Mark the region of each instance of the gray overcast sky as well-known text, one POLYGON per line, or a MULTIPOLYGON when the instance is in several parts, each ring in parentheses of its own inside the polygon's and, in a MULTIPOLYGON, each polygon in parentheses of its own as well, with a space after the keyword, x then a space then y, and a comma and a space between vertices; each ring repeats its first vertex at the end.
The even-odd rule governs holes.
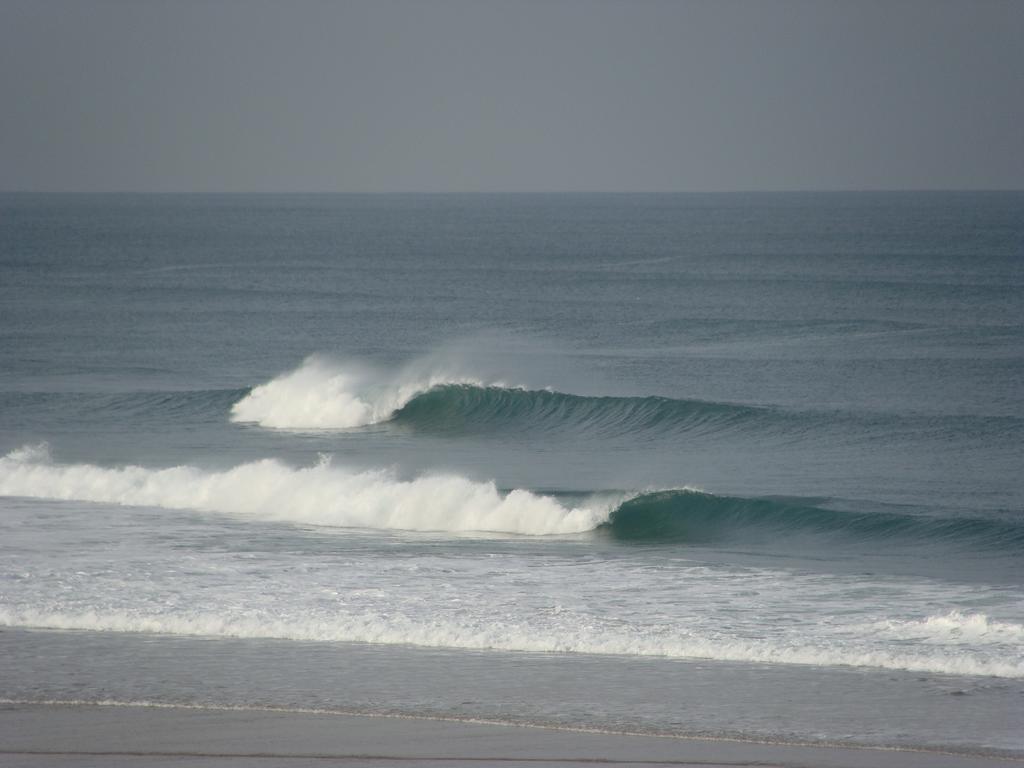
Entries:
POLYGON ((1024 188, 1024 0, 865 2, 586 0, 372 0, 368 2, 258 2, 179 0, 0 0, 0 189, 98 191, 454 191, 1024 188))

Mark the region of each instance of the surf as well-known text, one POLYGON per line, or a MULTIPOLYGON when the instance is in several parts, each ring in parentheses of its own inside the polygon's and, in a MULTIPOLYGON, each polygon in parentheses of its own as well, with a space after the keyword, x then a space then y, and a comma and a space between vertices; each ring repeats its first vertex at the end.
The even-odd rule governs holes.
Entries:
MULTIPOLYGON (((698 438, 837 441, 860 445, 897 440, 920 444, 983 442, 987 446, 1015 446, 1024 436, 1024 419, 1008 415, 899 413, 799 409, 651 395, 579 394, 509 382, 500 377, 487 375, 471 361, 428 356, 391 371, 313 354, 298 367, 246 390, 235 390, 228 417, 237 424, 294 432, 332 432, 378 426, 428 435, 505 437, 511 435, 651 441, 698 438)), ((198 393, 199 402, 223 405, 230 390, 219 393, 198 393)))
POLYGON ((832 507, 809 500, 769 497, 751 498, 711 494, 689 489, 646 492, 623 500, 599 528, 604 533, 622 541, 703 543, 727 540, 745 535, 782 537, 813 534, 863 542, 931 542, 991 551, 1016 552, 1024 545, 1024 525, 1014 521, 982 517, 946 517, 871 509, 855 510, 832 507))
MULTIPOLYGON (((236 422, 253 423, 263 427, 288 430, 334 430, 373 425, 390 419, 392 415, 417 395, 439 385, 461 384, 479 386, 488 385, 479 379, 423 364, 412 364, 391 377, 366 365, 338 363, 322 356, 314 355, 309 357, 296 369, 254 387, 231 407, 231 419, 236 422)), ((491 386, 505 386, 498 381, 491 386)))
MULTIPOLYGON (((0 605, 0 627, 101 632, 156 634, 170 636, 292 640, 301 642, 360 643, 454 649, 604 656, 652 657, 771 664, 861 667, 1002 678, 1024 678, 1024 662, 988 648, 967 654, 948 642, 878 648, 865 643, 815 642, 812 637, 798 644, 778 639, 749 639, 709 636, 687 631, 658 631, 629 624, 598 629, 584 621, 547 626, 539 622, 496 621, 493 626, 468 624, 442 614, 427 622, 394 615, 371 612, 343 615, 300 617, 286 611, 265 610, 254 613, 188 611, 184 613, 158 613, 145 610, 119 610, 104 606, 81 611, 0 605)), ((983 625, 997 627, 1008 637, 1019 638, 1024 627, 1011 622, 994 622, 983 614, 960 616, 953 613, 930 616, 915 624, 983 625)))
POLYGON ((574 535, 592 532, 618 541, 677 546, 750 539, 784 541, 799 534, 863 542, 929 542, 995 553, 1017 553, 1024 544, 1024 526, 1015 520, 968 516, 946 517, 871 509, 849 510, 811 499, 718 495, 688 486, 666 489, 551 491, 544 493, 525 488, 501 489, 493 480, 481 481, 450 473, 427 473, 405 479, 389 469, 354 469, 335 465, 328 454, 312 465, 295 467, 275 459, 251 461, 218 471, 184 465, 162 468, 55 463, 46 444, 24 446, 0 458, 0 495, 208 512, 258 520, 327 527, 453 533, 507 534, 527 536, 574 535))
POLYGON ((273 458, 244 463, 219 472, 184 465, 156 470, 139 466, 105 467, 88 464, 54 464, 46 444, 17 449, 0 459, 0 495, 68 500, 220 513, 261 520, 332 527, 455 532, 480 532, 531 535, 570 534, 591 530, 608 517, 613 503, 592 499, 578 505, 564 505, 552 497, 520 489, 501 492, 492 481, 482 482, 451 474, 428 474, 401 480, 390 469, 355 470, 334 466, 326 455, 313 466, 292 467, 273 458))
POLYGON ((342 430, 387 423, 418 431, 434 433, 467 433, 523 429, 586 431, 610 436, 678 429, 697 431, 722 429, 763 418, 772 419, 772 409, 656 396, 594 396, 560 392, 550 388, 534 388, 470 374, 456 367, 422 360, 390 374, 355 363, 341 363, 316 355, 307 358, 299 367, 253 387, 230 407, 231 421, 290 431, 342 430))

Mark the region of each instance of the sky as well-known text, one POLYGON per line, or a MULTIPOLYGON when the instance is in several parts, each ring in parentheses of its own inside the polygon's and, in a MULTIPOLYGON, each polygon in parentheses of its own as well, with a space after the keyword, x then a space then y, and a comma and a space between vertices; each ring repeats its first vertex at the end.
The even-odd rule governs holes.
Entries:
POLYGON ((0 0, 0 191, 308 192, 673 191, 901 189, 1024 189, 1024 2, 924 0, 747 0, 403 0, 267 2, 232 0, 0 0))

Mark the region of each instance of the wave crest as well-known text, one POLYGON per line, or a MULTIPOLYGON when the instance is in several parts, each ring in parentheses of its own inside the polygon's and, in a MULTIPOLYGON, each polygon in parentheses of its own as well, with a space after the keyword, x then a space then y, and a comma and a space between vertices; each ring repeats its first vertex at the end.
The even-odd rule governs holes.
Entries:
POLYGON ((880 511, 850 511, 820 505, 814 500, 716 495, 688 487, 664 490, 545 494, 524 489, 500 490, 493 481, 481 482, 451 474, 428 474, 405 480, 384 469, 356 470, 333 466, 328 455, 312 466, 296 468, 270 458, 246 463, 219 472, 188 466, 155 469, 133 466, 110 468, 87 464, 54 465, 46 445, 25 446, 0 458, 0 495, 46 498, 223 513, 265 520, 331 527, 530 535, 575 534, 595 530, 623 541, 671 544, 697 544, 730 540, 811 534, 874 542, 897 541, 931 542, 992 552, 1018 552, 1024 545, 1024 525, 1006 520, 975 517, 950 518, 880 511))
POLYGON ((417 395, 438 386, 456 384, 484 387, 485 383, 477 379, 416 366, 391 379, 357 366, 343 366, 318 356, 311 356, 297 369, 257 386, 231 407, 232 421, 256 423, 264 427, 294 430, 324 430, 345 429, 370 425, 385 421, 417 395))
MULTIPOLYGON (((1024 421, 1014 416, 900 414, 801 410, 658 396, 587 395, 513 385, 464 372, 480 369, 471 362, 431 357, 416 360, 390 375, 356 363, 343 364, 314 355, 298 368, 248 390, 196 393, 197 404, 223 404, 225 396, 235 400, 230 409, 230 420, 275 429, 298 431, 344 430, 386 423, 425 434, 504 436, 512 434, 641 440, 736 436, 805 441, 827 437, 855 443, 902 440, 984 440, 987 444, 1016 445, 1024 435, 1024 421)), ((171 397, 167 403, 131 403, 132 408, 152 404, 181 410, 186 406, 171 397)))
POLYGON ((943 542, 953 545, 1016 552, 1024 545, 1024 525, 1004 520, 968 517, 949 518, 878 511, 852 511, 820 506, 808 500, 771 497, 749 498, 715 495, 686 488, 638 494, 626 499, 614 510, 601 528, 616 538, 625 540, 696 543, 726 539, 748 532, 794 535, 807 533, 841 536, 863 541, 905 540, 943 542))
POLYGON ((391 377, 356 365, 341 365, 316 355, 306 359, 300 367, 252 388, 230 407, 233 422, 254 423, 267 428, 308 431, 348 429, 389 422, 424 432, 464 432, 527 429, 548 431, 569 429, 604 435, 637 435, 662 431, 698 433, 745 425, 763 418, 772 421, 772 410, 724 403, 658 397, 590 396, 564 393, 548 389, 533 389, 469 376, 424 363, 409 366, 391 377))
POLYGON ((466 384, 446 384, 436 386, 413 397, 393 414, 392 421, 420 430, 434 432, 456 432, 527 429, 547 431, 568 429, 603 436, 629 435, 635 437, 685 431, 691 435, 722 430, 746 424, 770 413, 767 409, 721 403, 660 397, 589 396, 570 394, 549 390, 533 390, 492 386, 484 387, 466 384))
POLYGON ((591 530, 608 517, 615 500, 593 500, 580 506, 565 506, 552 497, 521 490, 501 493, 492 482, 476 482, 456 475, 428 475, 402 481, 386 470, 352 471, 334 466, 326 459, 311 467, 294 468, 272 459, 249 462, 218 473, 184 465, 160 470, 133 466, 109 468, 86 464, 54 465, 45 446, 25 447, 0 458, 0 495, 21 496, 217 512, 277 521, 328 526, 428 531, 470 531, 534 535, 569 534, 591 530))

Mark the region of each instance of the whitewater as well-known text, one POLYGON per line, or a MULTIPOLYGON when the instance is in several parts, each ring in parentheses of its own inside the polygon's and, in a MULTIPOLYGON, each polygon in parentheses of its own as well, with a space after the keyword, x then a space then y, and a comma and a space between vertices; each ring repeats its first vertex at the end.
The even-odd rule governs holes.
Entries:
POLYGON ((322 356, 308 357, 299 368, 252 388, 248 394, 231 407, 232 419, 241 422, 253 422, 265 427, 297 430, 310 429, 341 429, 371 425, 387 420, 416 396, 440 385, 468 385, 480 387, 508 388, 505 384, 498 382, 487 384, 478 379, 423 368, 423 364, 412 366, 389 380, 382 380, 382 374, 365 367, 341 365, 322 356))
POLYGON ((606 521, 613 504, 607 502, 589 507, 565 508, 552 498, 517 489, 500 495, 493 482, 474 482, 458 476, 430 476, 401 481, 386 470, 355 472, 333 467, 326 455, 313 467, 291 468, 271 458, 242 465, 220 472, 208 472, 185 466, 154 470, 136 466, 106 468, 88 465, 55 466, 50 460, 48 445, 19 449, 0 459, 0 494, 220 512, 262 519, 329 526, 434 531, 485 531, 541 535, 587 531, 606 521))
MULTIPOLYGON (((820 575, 712 568, 686 560, 651 558, 640 574, 619 556, 588 557, 575 568, 557 567, 566 554, 551 537, 568 537, 570 549, 585 550, 588 534, 604 529, 618 539, 689 543, 742 538, 747 531, 857 535, 910 540, 928 534, 927 521, 892 520, 884 515, 866 527, 861 516, 767 501, 724 499, 693 489, 592 495, 577 506, 522 489, 500 492, 494 484, 448 475, 401 480, 386 471, 357 472, 334 466, 326 455, 310 467, 292 467, 267 459, 212 473, 188 466, 159 469, 54 464, 46 445, 24 447, 0 458, 0 495, 73 502, 61 525, 91 541, 105 525, 120 530, 119 547, 131 547, 133 561, 145 563, 145 574, 119 571, 81 582, 72 601, 54 601, 22 584, 9 592, 14 604, 0 608, 3 626, 230 637, 405 644, 432 647, 651 656, 792 664, 842 665, 1014 678, 1024 677, 1024 622, 994 620, 984 613, 955 610, 922 616, 921 606, 959 605, 981 597, 977 587, 958 596, 915 578, 883 582, 862 576, 835 581, 820 575), (527 537, 554 550, 545 558, 555 580, 529 575, 529 560, 515 554, 504 559, 499 581, 489 578, 491 556, 471 547, 438 570, 436 557, 419 556, 413 568, 416 584, 395 581, 395 566, 359 551, 356 580, 329 564, 298 535, 309 529, 336 529, 336 538, 354 528, 359 549, 377 532, 469 535, 478 544, 498 535, 527 537), (263 586, 255 603, 230 549, 218 555, 216 588, 199 562, 180 572, 180 554, 167 551, 145 531, 155 521, 165 533, 187 520, 189 511, 226 516, 202 523, 214 530, 240 524, 284 524, 276 536, 294 540, 281 555, 262 564, 276 584, 263 586), (603 606, 629 583, 631 610, 612 619, 603 606), (205 595, 201 609, 178 606, 174 596, 195 589, 205 595), (711 607, 725 603, 734 612, 747 602, 758 623, 711 607), (819 606, 805 621, 794 623, 790 612, 819 606), (122 514, 80 505, 84 502, 129 508, 122 514), (430 596, 440 588, 454 605, 438 605, 430 596), (881 610, 870 595, 885 591, 888 604, 881 610), (297 566, 304 577, 298 581, 282 576, 297 566)), ((15 548, 33 530, 32 505, 16 529, 10 519, 5 539, 15 548)), ((1023 617, 1024 605, 992 591, 981 603, 1023 617)), ((64 564, 47 563, 45 584, 77 580, 64 564)), ((348 541, 335 539, 330 553, 351 555, 348 541)), ((390 548, 414 548, 417 540, 397 538, 390 548)), ((94 563, 76 560, 74 574, 87 573, 94 563)), ((930 521, 940 541, 949 521, 930 521)))

